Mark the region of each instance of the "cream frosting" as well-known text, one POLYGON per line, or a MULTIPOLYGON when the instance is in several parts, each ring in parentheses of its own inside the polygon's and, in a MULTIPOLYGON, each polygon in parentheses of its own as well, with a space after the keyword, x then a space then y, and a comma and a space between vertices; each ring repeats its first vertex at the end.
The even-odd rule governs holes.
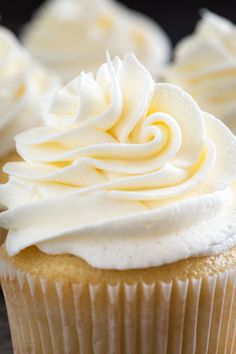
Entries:
POLYGON ((112 0, 50 0, 37 11, 33 19, 26 27, 22 37, 25 45, 40 61, 49 68, 55 70, 63 79, 66 82, 78 75, 82 70, 94 72, 103 64, 106 50, 108 50, 111 56, 119 55, 122 56, 129 52, 134 52, 147 68, 151 71, 153 75, 157 76, 161 70, 162 65, 169 59, 170 51, 170 42, 163 30, 153 21, 145 16, 130 10, 123 6, 112 0))
POLYGON ((165 77, 166 81, 180 86, 192 95, 197 101, 203 109, 213 114, 218 118, 223 120, 226 125, 236 134, 236 27, 231 22, 208 11, 203 11, 201 20, 198 24, 194 33, 180 42, 177 46, 175 52, 175 58, 173 63, 166 72, 165 77))
POLYGON ((59 81, 54 77, 45 72, 39 65, 35 63, 27 52, 18 42, 14 35, 8 30, 0 26, 0 158, 9 153, 15 148, 14 136, 24 130, 40 124, 39 103, 39 98, 48 91, 58 87, 59 81))
POLYGON ((0 186, 0 201, 7 210, 0 215, 0 225, 9 230, 6 245, 9 255, 13 256, 31 245, 35 245, 44 252, 52 255, 66 253, 81 257, 97 268, 122 269, 143 268, 165 264, 189 257, 220 252, 236 243, 236 212, 234 180, 236 175, 236 139, 229 129, 219 120, 201 110, 193 99, 181 89, 170 84, 154 82, 150 74, 131 53, 121 60, 117 57, 101 66, 96 75, 82 73, 57 93, 43 117, 45 125, 22 133, 16 137, 17 150, 25 162, 10 163, 5 166, 5 172, 11 175, 8 184, 0 186))

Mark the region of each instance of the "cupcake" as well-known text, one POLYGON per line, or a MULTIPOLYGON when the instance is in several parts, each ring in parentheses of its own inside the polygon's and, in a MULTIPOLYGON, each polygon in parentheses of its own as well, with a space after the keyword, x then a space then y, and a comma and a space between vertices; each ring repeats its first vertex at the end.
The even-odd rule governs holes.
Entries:
POLYGON ((208 11, 204 11, 194 33, 180 42, 175 49, 174 61, 166 72, 165 77, 166 81, 180 86, 192 95, 195 100, 200 104, 203 109, 214 114, 217 118, 222 119, 227 126, 236 134, 236 42, 236 27, 231 22, 208 11))
POLYGON ((236 160, 236 137, 220 120, 202 111, 194 100, 180 88, 166 83, 155 83, 150 74, 132 53, 122 60, 117 57, 112 61, 108 58, 95 75, 82 73, 55 95, 44 118, 44 126, 21 133, 16 138, 17 151, 24 161, 6 164, 5 170, 10 176, 8 184, 0 186, 0 200, 7 210, 0 215, 0 225, 9 231, 6 241, 0 251, 0 276, 7 305, 15 353, 53 353, 57 354, 72 353, 141 353, 175 354, 180 353, 234 353, 235 349, 236 215, 235 194, 236 160))
POLYGON ((128 52, 134 52, 147 68, 151 71, 153 75, 158 76, 162 65, 169 59, 170 49, 170 42, 166 35, 160 27, 155 22, 141 14, 132 11, 112 0, 50 0, 38 10, 30 23, 26 26, 22 36, 23 41, 26 47, 32 52, 34 56, 46 66, 58 73, 65 83, 77 76, 81 71, 89 71, 94 72, 104 63, 104 54, 108 49, 111 56, 118 55, 122 56, 128 52))
POLYGON ((0 27, 0 118, 0 166, 1 170, 0 175, 0 183, 6 182, 6 176, 2 172, 2 166, 8 161, 17 159, 15 148, 14 136, 24 130, 36 126, 40 125, 39 102, 40 96, 58 85, 57 79, 44 71, 39 65, 35 63, 27 52, 18 42, 14 35, 4 27, 0 27))
MULTIPOLYGON (((54 75, 50 75, 39 65, 33 60, 27 52, 20 44, 14 35, 6 28, 0 26, 0 184, 7 182, 7 175, 2 171, 3 167, 7 162, 20 160, 15 150, 14 136, 26 129, 31 128, 40 124, 40 108, 39 103, 41 96, 46 94, 52 91, 59 86, 59 81, 54 75)), ((4 239, 6 233, 0 229, 0 245, 4 239)))

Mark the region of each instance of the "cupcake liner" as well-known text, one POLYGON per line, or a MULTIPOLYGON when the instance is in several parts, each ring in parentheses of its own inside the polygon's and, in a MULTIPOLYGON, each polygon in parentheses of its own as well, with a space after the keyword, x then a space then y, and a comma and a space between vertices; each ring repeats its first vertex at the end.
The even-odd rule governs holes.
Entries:
POLYGON ((140 282, 132 284, 121 283, 113 284, 104 283, 98 284, 61 282, 37 278, 15 270, 1 260, 0 265, 0 276, 7 306, 14 350, 18 354, 88 354, 92 353, 99 354, 200 354, 236 354, 236 299, 235 292, 236 270, 230 270, 211 276, 207 276, 197 279, 191 278, 184 281, 178 279, 165 283, 158 280, 151 284, 140 282))

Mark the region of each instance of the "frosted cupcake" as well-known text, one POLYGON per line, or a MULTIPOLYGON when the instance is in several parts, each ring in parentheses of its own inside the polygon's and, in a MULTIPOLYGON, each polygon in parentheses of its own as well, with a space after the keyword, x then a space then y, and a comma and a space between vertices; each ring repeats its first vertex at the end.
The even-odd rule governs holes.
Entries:
POLYGON ((96 353, 153 353, 164 354, 189 353, 235 353, 235 316, 236 302, 235 290, 236 272, 236 209, 234 180, 236 176, 236 138, 220 120, 202 111, 192 98, 180 88, 169 84, 156 84, 148 72, 132 54, 122 60, 118 58, 103 65, 95 75, 83 73, 56 94, 44 119, 45 125, 16 136, 17 150, 24 162, 6 164, 5 171, 11 176, 8 183, 0 187, 0 200, 7 210, 0 215, 0 225, 9 230, 6 242, 0 251, 0 276, 7 304, 15 353, 96 353))
POLYGON ((27 25, 23 34, 23 41, 26 46, 45 66, 56 71, 63 79, 66 82, 78 75, 82 70, 95 72, 103 63, 106 50, 109 50, 111 56, 118 55, 122 56, 128 52, 134 52, 147 68, 156 76, 159 74, 161 67, 169 59, 170 45, 168 38, 160 27, 155 22, 141 14, 132 11, 112 0, 52 0, 47 2, 36 13, 32 21, 27 25))
POLYGON ((42 95, 54 88, 59 84, 56 78, 45 72, 39 65, 35 63, 27 52, 18 42, 14 35, 4 27, 0 27, 0 166, 1 170, 0 175, 0 183, 6 181, 6 177, 2 172, 2 167, 7 161, 16 159, 14 136, 24 130, 40 124, 39 99, 42 95))
POLYGON ((234 133, 236 133, 236 27, 231 22, 208 11, 204 11, 194 33, 180 42, 175 51, 175 59, 166 74, 166 80, 180 86, 190 93, 197 101, 203 109, 209 111, 231 128, 234 133))

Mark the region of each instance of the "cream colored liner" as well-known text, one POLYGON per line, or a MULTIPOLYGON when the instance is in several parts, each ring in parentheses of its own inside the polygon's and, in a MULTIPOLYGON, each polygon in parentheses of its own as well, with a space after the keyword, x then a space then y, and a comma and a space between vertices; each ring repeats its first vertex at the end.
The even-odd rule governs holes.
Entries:
POLYGON ((231 270, 212 276, 184 281, 176 279, 169 283, 158 281, 154 284, 148 284, 141 282, 133 284, 91 284, 87 283, 75 284, 37 279, 27 274, 16 271, 1 260, 0 265, 0 275, 7 305, 14 349, 14 354, 93 354, 138 354, 236 354, 236 337, 236 299, 235 292, 236 270, 231 270))

